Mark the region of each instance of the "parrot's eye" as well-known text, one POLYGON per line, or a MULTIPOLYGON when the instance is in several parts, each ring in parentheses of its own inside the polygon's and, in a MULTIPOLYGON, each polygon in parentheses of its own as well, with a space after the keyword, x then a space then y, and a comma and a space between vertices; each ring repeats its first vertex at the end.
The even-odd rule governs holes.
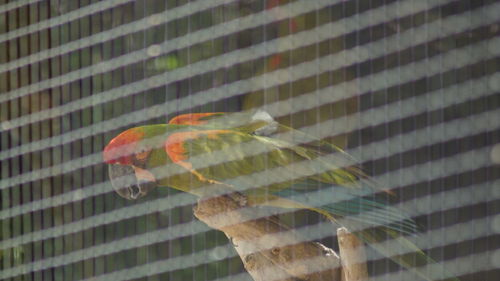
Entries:
POLYGON ((141 150, 135 155, 137 159, 141 160, 145 159, 149 155, 149 151, 144 149, 142 150, 141 150))
POLYGON ((142 149, 133 155, 133 164, 140 167, 145 163, 151 151, 150 150, 142 149))
POLYGON ((128 165, 110 164, 109 167, 109 175, 112 185, 114 189, 120 196, 129 200, 134 200, 144 196, 151 190, 155 188, 156 184, 155 182, 137 178, 134 168, 128 165))

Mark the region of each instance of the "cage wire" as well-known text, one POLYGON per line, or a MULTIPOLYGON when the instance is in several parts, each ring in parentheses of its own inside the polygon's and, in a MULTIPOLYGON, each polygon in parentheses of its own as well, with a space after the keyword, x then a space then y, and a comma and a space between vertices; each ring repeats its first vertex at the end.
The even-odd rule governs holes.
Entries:
MULTIPOLYGON (((278 122, 339 146, 353 158, 327 153, 310 161, 297 162, 283 167, 273 167, 226 180, 242 192, 284 181, 299 182, 312 169, 316 174, 331 170, 318 162, 334 163, 337 168, 359 166, 381 187, 397 195, 396 203, 381 209, 355 213, 343 220, 370 218, 377 224, 400 222, 402 213, 390 213, 393 207, 405 211, 423 228, 409 238, 451 274, 463 280, 500 280, 500 168, 500 73, 500 1, 486 0, 342 0, 319 1, 297 0, 102 0, 0 0, 0 115, 1 145, 0 280, 251 280, 232 244, 223 233, 192 217, 198 197, 167 187, 159 187, 134 202, 119 197, 112 187, 102 153, 107 143, 122 131, 137 126, 168 123, 171 118, 183 113, 265 111, 278 122)), ((308 241, 318 241, 337 251, 336 226, 315 212, 271 207, 267 210, 291 227, 289 231, 308 241)), ((367 246, 367 263, 371 280, 424 280, 399 266, 367 246)), ((228 150, 220 150, 189 157, 197 170, 239 159, 228 150)), ((345 200, 326 188, 292 196, 299 201, 301 196, 319 206, 345 200)), ((268 153, 271 149, 254 140, 238 146, 247 158, 268 153)), ((273 132, 272 137, 288 141, 288 146, 305 145, 293 132, 273 132)), ((171 163, 154 168, 154 173, 169 177, 177 174, 176 164, 171 163)), ((395 248, 393 239, 380 242, 381 246, 395 248)), ((430 264, 423 269, 428 271, 437 266, 430 264)))

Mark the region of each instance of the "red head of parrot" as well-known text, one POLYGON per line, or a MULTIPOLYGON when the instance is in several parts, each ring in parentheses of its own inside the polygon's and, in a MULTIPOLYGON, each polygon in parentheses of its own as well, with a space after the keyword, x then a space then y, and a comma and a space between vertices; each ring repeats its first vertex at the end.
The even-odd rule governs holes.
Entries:
POLYGON ((103 152, 103 159, 105 163, 109 164, 109 176, 113 187, 119 195, 127 199, 137 199, 143 196, 156 187, 156 180, 153 174, 145 169, 141 168, 147 160, 151 149, 146 148, 143 141, 146 134, 142 128, 133 128, 123 132, 111 140, 105 148, 103 152))
POLYGON ((145 132, 139 128, 132 128, 121 133, 110 141, 108 145, 104 148, 103 155, 103 159, 105 163, 110 164, 133 165, 133 159, 137 151, 140 141, 145 137, 145 132))

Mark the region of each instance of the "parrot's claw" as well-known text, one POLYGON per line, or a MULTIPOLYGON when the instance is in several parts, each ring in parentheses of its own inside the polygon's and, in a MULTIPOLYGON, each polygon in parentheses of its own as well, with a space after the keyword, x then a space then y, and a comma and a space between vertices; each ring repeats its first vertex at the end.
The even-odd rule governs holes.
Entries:
POLYGON ((246 197, 246 196, 243 195, 239 193, 232 193, 228 195, 232 198, 230 199, 232 199, 238 203, 238 205, 242 207, 247 205, 248 201, 246 197))
POLYGON ((238 247, 238 245, 234 243, 234 241, 233 237, 229 237, 229 239, 231 243, 234 247, 238 247))
POLYGON ((239 206, 246 206, 248 203, 248 201, 246 197, 245 196, 241 196, 239 200, 238 199, 238 203, 241 205, 239 206))

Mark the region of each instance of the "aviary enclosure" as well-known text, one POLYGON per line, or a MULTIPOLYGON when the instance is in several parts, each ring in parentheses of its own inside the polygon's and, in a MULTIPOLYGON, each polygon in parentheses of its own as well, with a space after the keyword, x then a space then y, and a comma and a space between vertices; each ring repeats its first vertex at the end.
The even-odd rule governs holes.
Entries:
POLYGON ((9 280, 337 280, 429 280, 500 281, 500 2, 492 0, 204 0, 0 0, 0 197, 0 280, 9 280), (133 127, 167 123, 177 115, 229 111, 218 118, 192 118, 164 127, 182 130, 162 142, 165 150, 134 147, 130 164, 116 162, 123 170, 112 170, 113 157, 102 152, 117 135, 133 127), (153 155, 169 164, 154 168, 189 179, 176 186, 191 187, 202 181, 204 190, 202 197, 165 186, 148 164, 153 155), (365 254, 346 263, 326 266, 322 259, 343 251, 336 233, 355 236, 365 254), (411 253, 402 241, 409 241, 435 262, 422 264, 415 258, 398 265, 396 256, 411 253), (321 275, 351 264, 367 268, 367 277, 321 275), (254 204, 257 198, 277 197, 302 204, 300 208, 254 204), (121 189, 114 176, 130 171, 137 183, 121 189), (385 229, 385 235, 370 242, 366 235, 370 229, 385 229), (335 215, 336 225, 323 214, 306 209, 326 210, 335 215), (310 246, 321 251, 310 257, 310 246), (348 229, 337 232, 342 224, 348 229))

